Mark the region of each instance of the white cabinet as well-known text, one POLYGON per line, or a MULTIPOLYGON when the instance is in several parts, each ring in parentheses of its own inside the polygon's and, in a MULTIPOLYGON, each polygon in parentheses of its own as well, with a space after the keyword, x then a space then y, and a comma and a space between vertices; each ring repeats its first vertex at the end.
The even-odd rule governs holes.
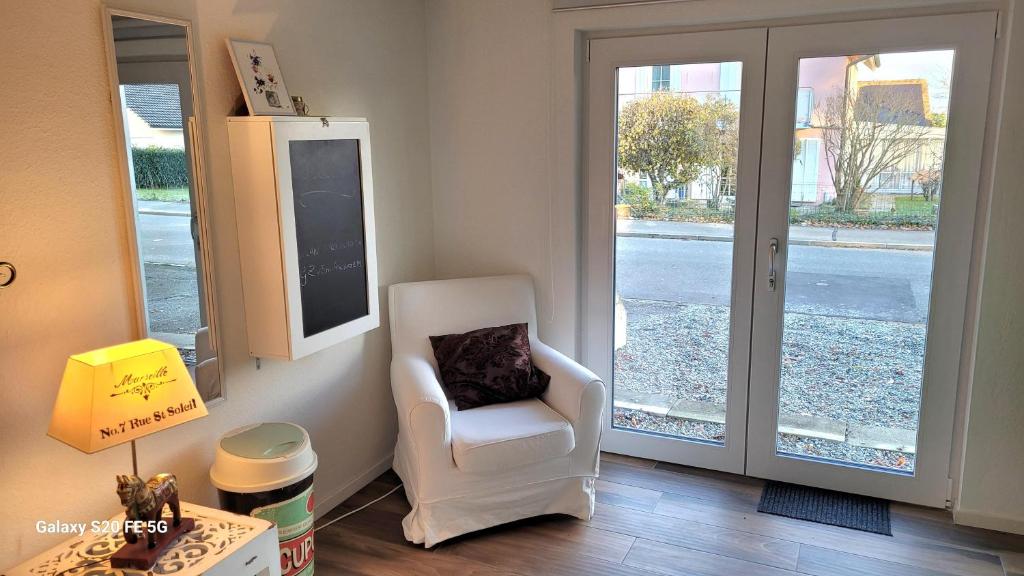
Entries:
POLYGON ((107 557, 125 543, 121 531, 108 529, 124 523, 124 513, 117 514, 107 522, 91 521, 83 534, 72 538, 18 566, 3 573, 9 576, 32 576, 62 574, 71 574, 97 576, 137 576, 141 574, 174 574, 178 576, 281 576, 279 538, 277 528, 269 521, 200 506, 182 501, 182 516, 195 519, 196 527, 182 535, 161 554, 154 567, 147 571, 111 568, 107 557))
POLYGON ((365 119, 281 117, 228 117, 231 159, 249 353, 253 356, 297 359, 379 326, 379 314, 369 127, 365 119))

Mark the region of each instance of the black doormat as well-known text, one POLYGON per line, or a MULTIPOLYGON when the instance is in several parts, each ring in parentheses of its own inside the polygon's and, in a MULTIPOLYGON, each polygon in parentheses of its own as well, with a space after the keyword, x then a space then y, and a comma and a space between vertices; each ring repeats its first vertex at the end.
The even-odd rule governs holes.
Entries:
POLYGON ((768 481, 764 487, 758 507, 759 512, 891 536, 891 530, 889 502, 886 500, 773 481, 768 481))

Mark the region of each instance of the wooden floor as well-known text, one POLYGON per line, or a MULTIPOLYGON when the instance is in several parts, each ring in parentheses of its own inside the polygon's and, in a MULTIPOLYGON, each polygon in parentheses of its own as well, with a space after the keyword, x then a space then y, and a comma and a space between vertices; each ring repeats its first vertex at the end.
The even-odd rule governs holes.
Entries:
MULTIPOLYGON (((898 504, 892 506, 893 537, 889 537, 756 513, 762 481, 698 469, 607 454, 602 458, 595 516, 587 522, 563 516, 551 516, 518 522, 445 542, 430 550, 405 542, 400 521, 409 509, 402 490, 367 508, 316 533, 316 574, 499 576, 598 575, 674 575, 777 576, 800 574, 836 576, 1002 576, 1024 576, 1024 537, 952 525, 948 512, 898 504)), ((396 475, 389 471, 320 520, 320 524, 378 497, 400 483, 396 475)))

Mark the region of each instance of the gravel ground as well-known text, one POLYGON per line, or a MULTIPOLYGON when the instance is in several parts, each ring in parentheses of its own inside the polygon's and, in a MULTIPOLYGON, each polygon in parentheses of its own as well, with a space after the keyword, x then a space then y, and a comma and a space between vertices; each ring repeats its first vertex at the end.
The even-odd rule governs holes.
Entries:
POLYGON ((724 442, 725 438, 725 426, 721 424, 705 422, 700 422, 658 415, 638 410, 615 408, 613 415, 613 422, 615 426, 658 433, 724 442))
POLYGON ((915 462, 915 454, 893 451, 854 446, 842 442, 813 438, 808 438, 784 434, 778 434, 778 451, 784 453, 813 456, 834 459, 862 464, 906 471, 913 471, 915 462))
MULTIPOLYGON (((778 434, 778 451, 784 453, 819 457, 906 471, 913 471, 915 462, 914 454, 854 446, 841 442, 782 434, 778 434)), ((698 422, 653 414, 637 410, 616 408, 613 413, 613 422, 616 427, 620 427, 664 434, 722 442, 725 438, 725 426, 721 424, 698 422)))
POLYGON ((729 307, 695 304, 691 305, 669 302, 622 299, 627 313, 627 342, 615 355, 615 387, 637 392, 666 394, 725 406, 726 397, 729 307))
POLYGON ((781 394, 783 411, 796 414, 813 414, 851 423, 892 428, 915 429, 918 417, 922 371, 927 326, 920 324, 811 315, 786 314, 784 338, 781 394))
MULTIPOLYGON (((852 424, 913 429, 917 423, 926 326, 922 324, 789 313, 785 321, 780 409, 785 413, 820 416, 852 424)), ((623 300, 628 316, 627 343, 615 354, 615 386, 632 392, 655 393, 724 405, 726 394, 729 307, 644 300, 623 300)), ((839 442, 782 436, 780 443, 785 451, 897 468, 913 467, 913 455, 856 447, 839 442)), ((616 409, 615 424, 632 427, 630 419, 638 420, 637 429, 676 434, 713 440, 722 432, 719 426, 616 409)))

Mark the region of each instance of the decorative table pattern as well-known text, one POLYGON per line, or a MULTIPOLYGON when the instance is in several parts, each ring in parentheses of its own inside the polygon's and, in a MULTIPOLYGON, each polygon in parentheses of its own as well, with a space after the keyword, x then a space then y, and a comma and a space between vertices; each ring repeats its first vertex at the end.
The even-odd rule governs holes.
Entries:
MULTIPOLYGON (((157 563, 148 571, 111 568, 106 559, 124 544, 123 533, 86 534, 72 538, 60 545, 4 573, 4 576, 140 576, 217 574, 223 572, 216 567, 246 548, 240 565, 255 570, 247 573, 254 575, 276 576, 280 574, 278 556, 276 527, 267 521, 182 502, 182 516, 195 518, 196 528, 182 536, 166 550, 157 563), (271 554, 267 542, 273 542, 272 557, 259 558, 271 554), (260 545, 246 546, 258 539, 260 545)), ((118 524, 125 519, 123 513, 110 519, 118 524)), ((233 569, 223 573, 235 576, 244 576, 233 569)))

